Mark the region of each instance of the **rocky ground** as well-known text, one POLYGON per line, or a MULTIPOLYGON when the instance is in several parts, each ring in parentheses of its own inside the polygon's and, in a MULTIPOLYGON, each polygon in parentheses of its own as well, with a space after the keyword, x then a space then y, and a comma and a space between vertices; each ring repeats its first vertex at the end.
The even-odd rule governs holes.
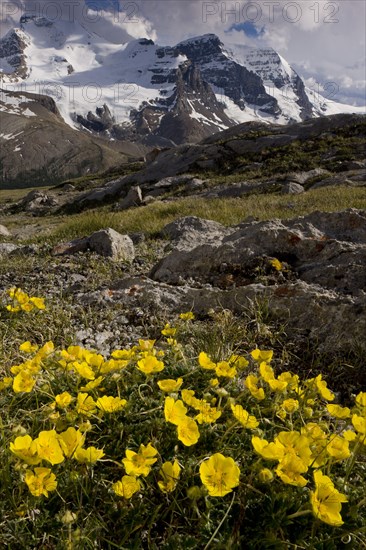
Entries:
POLYGON ((284 325, 289 337, 310 342, 321 352, 350 352, 357 347, 365 353, 366 315, 366 211, 350 209, 345 211, 330 213, 315 212, 307 216, 286 221, 276 220, 265 222, 246 220, 234 227, 225 227, 215 222, 194 217, 181 218, 165 227, 156 241, 146 241, 144 235, 121 235, 113 230, 101 231, 87 237, 52 247, 15 244, 4 228, 0 252, 3 262, 0 278, 1 291, 12 285, 36 286, 39 291, 54 298, 62 294, 81 307, 120 312, 108 330, 95 331, 95 327, 85 331, 81 323, 77 333, 81 343, 101 347, 108 341, 114 346, 116 330, 120 335, 120 327, 131 329, 138 318, 159 317, 169 318, 173 314, 190 309, 203 318, 212 309, 227 309, 238 315, 252 310, 254 303, 269 310, 271 317, 284 325), (5 265, 23 258, 29 266, 28 272, 5 271, 5 265))
MULTIPOLYGON (((298 356, 305 351, 330 357, 341 357, 344 364, 351 358, 364 358, 366 350, 366 210, 351 208, 330 212, 309 210, 309 214, 288 219, 261 220, 243 216, 241 223, 224 225, 194 216, 178 217, 158 233, 144 232, 121 235, 109 227, 108 218, 116 211, 121 216, 132 209, 148 217, 150 210, 142 207, 158 201, 167 205, 182 197, 207 201, 255 196, 259 202, 264 195, 289 195, 288 208, 296 195, 303 195, 321 187, 329 188, 329 196, 340 187, 364 189, 366 182, 366 160, 360 132, 365 123, 363 117, 343 117, 313 120, 302 124, 300 136, 293 127, 272 129, 270 135, 263 135, 264 129, 252 124, 228 131, 199 145, 187 146, 161 153, 140 170, 100 184, 100 180, 69 181, 48 190, 33 190, 20 199, 0 204, 0 267, 0 292, 15 285, 43 296, 53 304, 59 303, 60 319, 53 319, 65 339, 108 353, 117 346, 135 342, 137 338, 158 335, 162 324, 180 312, 192 310, 200 320, 209 319, 213 311, 229 311, 236 318, 256 324, 262 335, 282 334, 296 348, 298 356), (71 242, 50 240, 47 235, 62 217, 64 224, 70 212, 97 205, 99 218, 106 221, 102 230, 88 235, 81 233, 71 242), (204 157, 219 164, 225 159, 227 176, 197 171, 197 160, 204 157), (273 140, 282 142, 281 156, 276 159, 277 148, 267 157, 266 148, 273 140), (341 156, 333 143, 338 140, 343 143, 341 156), (282 169, 275 173, 274 158, 282 169), (250 150, 257 150, 254 163, 250 150), (295 139, 296 149, 287 149, 295 139), (306 144, 299 150, 300 140, 306 144), (296 155, 298 164, 291 164, 296 155)), ((366 375, 357 373, 359 385, 366 375)))

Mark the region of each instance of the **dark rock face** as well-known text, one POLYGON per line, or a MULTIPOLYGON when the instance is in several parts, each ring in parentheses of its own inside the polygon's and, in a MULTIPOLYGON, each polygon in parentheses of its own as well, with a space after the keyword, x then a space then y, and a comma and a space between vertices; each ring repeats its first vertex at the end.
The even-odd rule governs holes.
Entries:
POLYGON ((14 75, 16 77, 25 78, 27 74, 26 60, 24 55, 25 43, 24 39, 18 31, 11 29, 0 41, 0 59, 5 60, 12 70, 8 74, 14 75))
POLYGON ((106 104, 101 107, 97 107, 94 115, 90 110, 86 118, 80 115, 76 115, 76 121, 84 127, 97 133, 102 133, 112 128, 115 120, 106 104))
POLYGON ((183 42, 176 46, 176 51, 187 56, 199 69, 204 80, 210 84, 223 91, 225 95, 232 99, 243 111, 246 103, 258 105, 263 111, 274 115, 278 113, 277 101, 266 93, 261 78, 252 72, 227 57, 224 52, 224 46, 216 35, 205 35, 196 39, 183 42))

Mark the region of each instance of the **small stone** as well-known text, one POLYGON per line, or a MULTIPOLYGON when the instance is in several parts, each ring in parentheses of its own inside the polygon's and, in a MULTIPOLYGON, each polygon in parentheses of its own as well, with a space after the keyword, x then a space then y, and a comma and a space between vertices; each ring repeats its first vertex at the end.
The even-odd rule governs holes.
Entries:
POLYGON ((281 194, 288 194, 292 195, 299 194, 303 193, 305 191, 303 186, 295 182, 290 182, 283 185, 281 190, 281 194))
POLYGON ((135 252, 132 239, 127 235, 123 235, 112 229, 108 228, 93 233, 89 238, 90 249, 98 254, 102 256, 108 257, 115 261, 132 261, 135 257, 135 252))
POLYGON ((127 194, 117 206, 118 211, 119 210, 123 210, 134 207, 139 206, 142 204, 142 192, 140 187, 138 186, 133 186, 135 187, 131 187, 127 194))
POLYGON ((0 225, 0 236, 3 236, 7 237, 11 236, 11 235, 10 231, 5 227, 6 226, 0 225))

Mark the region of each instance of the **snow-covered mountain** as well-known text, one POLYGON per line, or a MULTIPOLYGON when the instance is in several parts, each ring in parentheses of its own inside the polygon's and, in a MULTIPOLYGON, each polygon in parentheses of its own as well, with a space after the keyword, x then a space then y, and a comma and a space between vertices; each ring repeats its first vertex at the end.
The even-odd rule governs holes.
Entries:
MULTIPOLYGON (((122 45, 110 42, 98 34, 97 27, 89 28, 80 20, 52 22, 43 17, 23 15, 18 26, 0 40, 0 87, 7 91, 47 95, 53 98, 64 121, 74 129, 83 129, 109 139, 119 139, 143 142, 148 145, 168 145, 188 141, 195 142, 214 133, 242 122, 257 120, 284 124, 326 114, 345 112, 363 112, 362 109, 339 104, 311 95, 299 76, 281 56, 271 49, 257 49, 240 46, 226 47, 216 35, 209 34, 187 40, 176 45, 163 47, 146 38, 135 40, 122 45)), ((0 109, 6 111, 12 107, 3 100, 0 104, 0 109)))

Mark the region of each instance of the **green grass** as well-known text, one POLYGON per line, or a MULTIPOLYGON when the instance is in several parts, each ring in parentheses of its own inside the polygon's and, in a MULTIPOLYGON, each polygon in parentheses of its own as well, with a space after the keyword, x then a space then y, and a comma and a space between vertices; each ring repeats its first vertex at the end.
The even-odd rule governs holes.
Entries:
POLYGON ((253 216, 261 220, 267 220, 275 218, 286 219, 308 214, 316 210, 325 211, 337 211, 348 208, 366 209, 366 188, 335 187, 312 190, 300 195, 252 195, 241 198, 229 199, 181 198, 167 202, 157 202, 150 205, 121 212, 113 212, 107 207, 84 212, 80 214, 66 216, 52 219, 59 225, 46 239, 55 242, 71 239, 87 235, 102 228, 110 227, 122 233, 141 232, 153 235, 160 231, 166 224, 180 217, 187 216, 196 216, 217 221, 227 226, 241 223, 247 216, 253 216))

